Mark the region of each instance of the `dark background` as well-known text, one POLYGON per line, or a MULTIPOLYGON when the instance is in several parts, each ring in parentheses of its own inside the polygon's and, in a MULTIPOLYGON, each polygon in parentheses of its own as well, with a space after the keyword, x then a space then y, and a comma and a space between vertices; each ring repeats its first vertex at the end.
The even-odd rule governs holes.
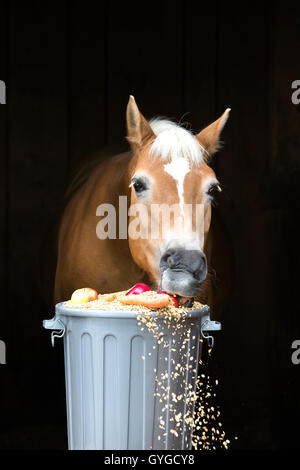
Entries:
POLYGON ((299 201, 300 107, 291 102, 291 83, 300 77, 300 9, 295 2, 239 2, 240 9, 232 2, 166 0, 158 2, 42 1, 0 1, 0 78, 7 84, 7 104, 0 106, 0 284, 1 291, 0 338, 7 344, 7 365, 0 365, 0 448, 67 448, 66 432, 62 341, 57 341, 54 350, 50 344, 50 334, 42 328, 42 320, 54 316, 45 308, 40 295, 38 265, 41 240, 60 204, 72 171, 79 159, 104 145, 125 142, 125 109, 129 94, 133 94, 145 116, 164 115, 178 120, 187 112, 183 120, 191 122, 195 131, 217 118, 228 106, 233 109, 222 139, 227 143, 213 162, 225 190, 219 208, 232 240, 235 272, 235 285, 231 300, 222 318, 223 330, 218 335, 209 368, 211 376, 219 379, 217 399, 221 407, 224 426, 229 438, 239 436, 232 449, 260 449, 297 448, 299 441, 300 402, 300 367, 291 363, 291 343, 300 337, 298 297, 299 287, 299 201))

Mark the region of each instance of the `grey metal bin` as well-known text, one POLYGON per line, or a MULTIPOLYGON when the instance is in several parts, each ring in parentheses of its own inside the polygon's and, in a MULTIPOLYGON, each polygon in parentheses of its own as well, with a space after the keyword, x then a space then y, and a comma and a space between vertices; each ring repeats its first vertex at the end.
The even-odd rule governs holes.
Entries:
POLYGON ((64 347, 68 436, 69 449, 173 449, 178 450, 191 448, 191 427, 184 424, 174 432, 174 412, 183 415, 187 408, 186 397, 190 390, 195 390, 198 361, 200 335, 213 341, 213 338, 204 332, 221 329, 221 324, 210 320, 208 306, 193 311, 185 321, 191 333, 186 345, 186 351, 194 353, 182 355, 174 344, 180 344, 180 333, 171 336, 170 331, 162 325, 163 333, 163 343, 159 343, 152 333, 138 325, 137 312, 107 311, 66 307, 61 303, 56 305, 55 318, 43 322, 44 328, 53 330, 51 336, 53 346, 55 337, 64 337, 64 347), (186 370, 185 379, 171 380, 172 372, 180 363, 186 370), (164 389, 168 391, 167 399, 162 400, 158 393, 158 377, 163 377, 165 384, 164 389), (183 399, 179 402, 171 405, 171 398, 183 393, 183 399), (161 429, 160 422, 164 422, 165 430, 161 429), (189 368, 192 356, 194 363, 189 368))

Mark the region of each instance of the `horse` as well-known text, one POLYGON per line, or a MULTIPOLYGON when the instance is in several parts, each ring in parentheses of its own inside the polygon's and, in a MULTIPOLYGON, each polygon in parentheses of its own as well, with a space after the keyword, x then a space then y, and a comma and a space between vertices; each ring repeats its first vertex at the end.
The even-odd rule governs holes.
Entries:
POLYGON ((220 136, 230 112, 229 108, 215 121, 196 134, 180 124, 164 118, 156 118, 148 121, 140 111, 133 96, 130 96, 126 112, 129 150, 107 158, 94 159, 94 163, 81 170, 70 186, 57 230, 55 265, 54 303, 69 299, 74 290, 86 286, 90 287, 101 293, 123 291, 140 282, 146 283, 154 290, 159 289, 177 296, 181 305, 190 305, 190 301, 195 299, 210 306, 216 317, 222 309, 230 284, 230 254, 223 228, 214 217, 212 207, 215 196, 221 191, 221 185, 209 163, 211 158, 220 147, 220 136), (173 218, 165 231, 161 218, 158 222, 157 237, 132 236, 121 227, 121 221, 131 223, 137 219, 142 232, 154 220, 150 209, 161 205, 179 207, 179 217, 185 218, 184 229, 173 218), (115 212, 114 236, 97 236, 99 222, 99 208, 112 207, 115 212), (185 207, 202 207, 201 227, 200 232, 195 229, 195 215, 185 207), (143 205, 143 213, 135 217, 129 208, 143 205), (127 201, 125 209, 119 207, 120 197, 127 201), (122 236, 117 235, 122 228, 122 236))

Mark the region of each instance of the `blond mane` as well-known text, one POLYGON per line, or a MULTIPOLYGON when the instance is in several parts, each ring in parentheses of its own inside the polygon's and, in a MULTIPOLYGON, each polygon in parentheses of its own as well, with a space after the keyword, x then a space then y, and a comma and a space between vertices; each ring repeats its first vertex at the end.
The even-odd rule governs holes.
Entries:
POLYGON ((182 157, 188 160, 193 165, 199 165, 204 161, 207 154, 206 150, 200 144, 193 133, 180 125, 169 120, 160 118, 155 118, 150 120, 151 127, 156 136, 150 150, 150 155, 160 158, 164 161, 172 161, 182 157))

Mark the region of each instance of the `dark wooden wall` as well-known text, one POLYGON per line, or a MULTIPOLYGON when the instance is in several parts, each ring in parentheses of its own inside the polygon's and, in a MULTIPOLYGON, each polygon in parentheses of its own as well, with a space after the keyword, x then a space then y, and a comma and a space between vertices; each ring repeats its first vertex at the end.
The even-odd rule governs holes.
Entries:
POLYGON ((300 368, 291 363, 291 342, 300 338, 298 297, 299 275, 299 201, 300 107, 291 102, 291 82, 300 78, 300 9, 295 2, 273 2, 255 1, 236 7, 235 2, 166 0, 155 2, 71 1, 0 1, 0 78, 7 84, 7 105, 0 105, 0 338, 7 343, 7 365, 0 367, 0 448, 66 448, 62 344, 51 349, 49 334, 42 329, 41 320, 53 316, 43 305, 39 289, 39 262, 41 241, 61 202, 70 174, 80 159, 106 144, 124 143, 125 127, 124 115, 129 93, 134 95, 145 116, 163 115, 179 119, 184 115, 196 131, 213 120, 227 107, 232 107, 232 114, 224 134, 225 147, 215 158, 214 165, 225 190, 219 208, 232 240, 235 269, 235 286, 231 301, 224 314, 222 333, 218 334, 210 368, 210 374, 219 379, 218 399, 222 408, 224 426, 230 437, 238 435, 234 448, 271 448, 294 447, 298 446, 300 410, 300 368))

